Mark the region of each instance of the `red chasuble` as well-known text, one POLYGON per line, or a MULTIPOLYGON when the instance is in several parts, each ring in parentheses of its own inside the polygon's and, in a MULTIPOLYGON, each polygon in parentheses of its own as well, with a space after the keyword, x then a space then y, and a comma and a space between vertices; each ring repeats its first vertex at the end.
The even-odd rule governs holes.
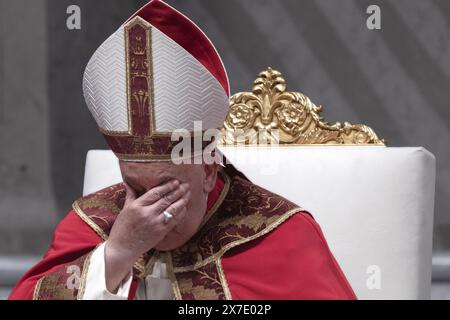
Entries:
MULTIPOLYGON (((255 185, 241 177, 222 172, 215 188, 209 195, 205 221, 196 235, 182 247, 170 252, 160 253, 151 250, 137 261, 133 270, 133 284, 129 299, 133 299, 137 285, 137 280, 151 273, 156 254, 166 254, 176 299, 356 299, 355 294, 329 249, 321 230, 310 214, 287 200, 255 185)), ((9 299, 79 299, 83 296, 90 255, 96 247, 107 239, 111 228, 124 203, 125 191, 123 185, 119 184, 80 199, 75 202, 72 210, 56 229, 51 246, 41 262, 24 275, 10 295, 9 299)))

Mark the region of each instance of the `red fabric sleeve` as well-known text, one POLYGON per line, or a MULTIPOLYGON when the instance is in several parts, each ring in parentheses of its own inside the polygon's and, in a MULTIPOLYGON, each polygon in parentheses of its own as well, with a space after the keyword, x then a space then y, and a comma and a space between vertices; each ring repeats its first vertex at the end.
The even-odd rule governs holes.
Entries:
POLYGON ((318 225, 308 213, 298 213, 269 234, 257 240, 232 250, 223 257, 222 264, 226 279, 233 299, 271 299, 275 300, 282 299, 303 299, 307 300, 344 299, 356 299, 356 296, 332 254, 318 225))
POLYGON ((64 265, 77 259, 95 249, 96 246, 103 241, 100 236, 95 233, 85 222, 81 220, 75 212, 71 211, 59 224, 54 233, 53 240, 49 249, 41 261, 24 275, 13 290, 9 297, 10 300, 29 300, 33 299, 34 290, 37 282, 41 277, 48 274, 64 265))

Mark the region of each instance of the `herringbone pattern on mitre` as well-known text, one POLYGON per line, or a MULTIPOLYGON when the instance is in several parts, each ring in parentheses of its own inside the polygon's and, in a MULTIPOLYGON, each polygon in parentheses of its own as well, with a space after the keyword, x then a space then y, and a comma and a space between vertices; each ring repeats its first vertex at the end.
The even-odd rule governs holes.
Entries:
POLYGON ((124 33, 123 27, 106 40, 94 54, 87 66, 84 76, 83 85, 83 89, 86 102, 99 127, 106 130, 119 131, 128 131, 128 118, 126 88, 126 59, 124 33))
POLYGON ((207 69, 183 48, 155 28, 152 28, 153 50, 154 90, 156 125, 157 131, 164 132, 176 129, 183 129, 192 130, 194 121, 202 120, 204 129, 208 128, 221 127, 227 113, 228 105, 228 98, 223 88, 207 69))

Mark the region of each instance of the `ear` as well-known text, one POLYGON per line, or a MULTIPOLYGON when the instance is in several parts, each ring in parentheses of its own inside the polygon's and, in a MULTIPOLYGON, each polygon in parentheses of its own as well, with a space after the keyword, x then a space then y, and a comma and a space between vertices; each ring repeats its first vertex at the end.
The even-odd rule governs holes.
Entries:
POLYGON ((203 164, 204 176, 204 192, 207 193, 211 192, 214 188, 217 180, 218 168, 218 164, 213 163, 215 164, 203 164))

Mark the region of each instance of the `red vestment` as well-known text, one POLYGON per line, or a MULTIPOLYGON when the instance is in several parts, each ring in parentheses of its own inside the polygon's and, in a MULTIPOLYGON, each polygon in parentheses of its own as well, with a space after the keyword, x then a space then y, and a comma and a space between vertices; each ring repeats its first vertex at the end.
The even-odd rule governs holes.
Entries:
MULTIPOLYGON (((205 263, 204 270, 219 278, 223 288, 216 288, 218 293, 217 298, 248 299, 356 299, 355 294, 329 249, 321 230, 310 214, 302 210, 296 211, 292 213, 271 229, 260 229, 259 236, 251 235, 250 239, 239 245, 232 246, 217 260, 223 271, 222 275, 217 273, 215 267, 211 268, 205 263)), ((9 299, 31 299, 35 298, 60 299, 77 297, 65 288, 61 288, 65 282, 57 283, 61 279, 65 279, 65 268, 82 257, 86 256, 105 240, 73 209, 56 228, 51 246, 42 261, 25 274, 11 293, 9 299), (43 283, 47 286, 42 294, 35 288, 43 283), (38 282, 47 277, 53 281, 38 282), (47 293, 53 290, 59 294, 47 293)), ((186 299, 195 299, 199 289, 207 288, 210 284, 201 283, 193 272, 178 273, 178 282, 181 289, 180 297, 186 299), (195 279, 189 282, 191 287, 185 285, 183 279, 195 279), (192 288, 192 283, 200 282, 196 288, 192 288)), ((224 189, 224 181, 221 177, 208 199, 208 209, 214 207, 224 189)), ((246 207, 253 205, 250 201, 255 201, 254 191, 248 193, 253 196, 246 198, 246 194, 239 190, 246 207)), ((136 277, 130 295, 131 300, 134 296, 137 282, 136 277)), ((238 180, 237 185, 251 185, 248 181, 238 180)), ((228 206, 226 197, 223 205, 227 209, 236 205, 232 203, 228 206)), ((180 254, 181 259, 175 255, 174 264, 186 257, 180 254)), ((275 208, 280 208, 282 204, 279 196, 275 208)), ((229 242, 216 250, 218 252, 229 246, 229 242)), ((229 192, 233 194, 233 184, 229 192)), ((253 187, 257 190, 264 190, 258 187, 253 187)), ((268 223, 264 222, 264 228, 268 223)), ((216 243, 224 239, 220 238, 216 243)))

